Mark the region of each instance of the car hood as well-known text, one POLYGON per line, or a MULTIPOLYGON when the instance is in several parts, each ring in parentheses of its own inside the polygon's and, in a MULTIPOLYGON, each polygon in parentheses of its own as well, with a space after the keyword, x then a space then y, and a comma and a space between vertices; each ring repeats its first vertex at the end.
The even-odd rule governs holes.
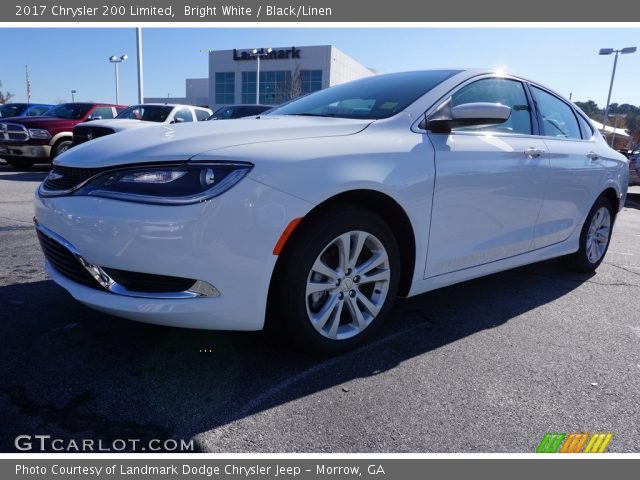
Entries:
POLYGON ((79 120, 72 120, 55 117, 13 117, 15 118, 0 119, 0 122, 4 122, 21 124, 28 128, 38 128, 42 129, 57 128, 72 128, 81 121, 79 120))
POLYGON ((269 117, 240 119, 221 122, 199 122, 187 124, 164 125, 148 128, 131 130, 103 137, 78 145, 56 158, 55 164, 64 166, 94 168, 100 168, 127 164, 170 161, 182 161, 190 159, 196 155, 235 146, 256 143, 299 139, 351 135, 361 131, 371 124, 371 120, 342 119, 318 117, 284 116, 267 116, 269 117))
POLYGON ((162 125, 158 122, 145 121, 129 119, 106 119, 104 120, 96 120, 84 123, 80 126, 93 127, 91 126, 111 128, 116 131, 121 131, 139 128, 152 127, 162 125))

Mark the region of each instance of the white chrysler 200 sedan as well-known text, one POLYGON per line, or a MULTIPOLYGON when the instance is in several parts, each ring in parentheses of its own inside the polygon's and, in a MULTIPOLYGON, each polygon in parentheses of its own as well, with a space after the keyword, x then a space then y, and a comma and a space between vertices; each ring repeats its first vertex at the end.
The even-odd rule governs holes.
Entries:
POLYGON ((295 346, 317 353, 334 354, 353 348, 370 338, 388 315, 396 296, 411 296, 473 278, 559 256, 565 264, 586 273, 597 268, 606 253, 614 221, 625 200, 628 178, 627 159, 608 147, 582 111, 550 89, 518 77, 480 70, 434 70, 381 75, 350 82, 308 95, 257 118, 157 127, 100 138, 72 149, 57 158, 52 170, 35 194, 35 220, 49 275, 82 303, 101 311, 142 322, 203 329, 258 330, 269 325, 295 346))

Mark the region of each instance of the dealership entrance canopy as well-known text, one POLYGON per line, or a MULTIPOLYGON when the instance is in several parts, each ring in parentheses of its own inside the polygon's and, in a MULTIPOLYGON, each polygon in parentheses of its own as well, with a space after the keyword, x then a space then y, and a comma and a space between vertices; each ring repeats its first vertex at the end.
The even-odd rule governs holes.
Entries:
POLYGON ((236 104, 256 104, 256 93, 258 74, 258 56, 260 56, 259 91, 259 104, 277 105, 293 98, 337 84, 375 74, 375 71, 362 65, 332 45, 322 46, 295 46, 279 47, 263 46, 256 48, 209 51, 209 78, 201 79, 186 79, 186 97, 145 98, 145 102, 167 102, 205 105, 215 108, 225 105, 236 104), (255 49, 258 55, 253 54, 255 49))

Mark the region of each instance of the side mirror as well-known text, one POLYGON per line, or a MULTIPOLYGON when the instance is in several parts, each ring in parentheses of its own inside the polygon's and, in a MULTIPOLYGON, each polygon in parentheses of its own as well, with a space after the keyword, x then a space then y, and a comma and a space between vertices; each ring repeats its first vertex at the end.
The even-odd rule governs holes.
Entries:
POLYGON ((184 121, 184 119, 182 118, 175 118, 170 122, 173 123, 183 123, 184 121))
POLYGON ((510 107, 497 103, 477 102, 464 104, 452 107, 452 99, 450 97, 425 119, 424 128, 435 133, 450 133, 452 128, 474 126, 486 126, 500 124, 509 119, 512 109, 510 107))
POLYGON ((103 118, 100 116, 90 116, 86 121, 100 120, 103 118))

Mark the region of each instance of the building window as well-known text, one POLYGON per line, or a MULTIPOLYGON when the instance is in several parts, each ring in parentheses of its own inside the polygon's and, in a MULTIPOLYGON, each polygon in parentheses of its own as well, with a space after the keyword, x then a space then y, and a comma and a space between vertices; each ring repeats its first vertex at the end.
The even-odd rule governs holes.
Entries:
POLYGON ((255 103, 256 95, 256 72, 242 72, 242 76, 241 93, 242 98, 241 103, 247 104, 248 103, 255 103))
MULTIPOLYGON (((293 91, 290 71, 261 71, 260 76, 260 95, 259 104, 276 105, 288 100, 294 96, 296 96, 293 91)), ((242 103, 252 104, 256 102, 256 72, 242 72, 242 84, 241 88, 242 98, 242 103)))
POLYGON ((314 92, 322 89, 322 70, 301 70, 300 73, 301 90, 301 94, 306 94, 314 92))
POLYGON ((215 77, 215 103, 219 105, 228 104, 235 104, 235 72, 216 72, 215 77))

